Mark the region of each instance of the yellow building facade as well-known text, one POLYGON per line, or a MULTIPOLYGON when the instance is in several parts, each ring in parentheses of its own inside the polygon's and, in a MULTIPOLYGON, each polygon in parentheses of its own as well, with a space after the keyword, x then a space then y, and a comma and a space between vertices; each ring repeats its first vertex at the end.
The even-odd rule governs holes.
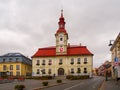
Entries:
POLYGON ((92 76, 93 60, 93 54, 88 50, 86 46, 78 45, 70 45, 68 42, 68 34, 65 28, 65 23, 63 15, 63 12, 61 12, 61 17, 59 19, 58 25, 59 25, 58 29, 55 34, 56 42, 56 46, 52 46, 48 47, 40 48, 38 50, 32 57, 32 75, 35 76, 39 76, 54 75, 59 76, 64 75, 89 75, 90 77, 92 76))
POLYGON ((32 61, 28 58, 19 53, 10 53, 0 56, 0 71, 1 75, 4 74, 2 75, 15 76, 31 76, 32 70, 32 61))
MULTIPOLYGON (((110 45, 112 45, 110 49, 111 53, 111 61, 112 65, 111 69, 112 73, 112 77, 113 79, 120 78, 120 33, 119 33, 116 39, 115 39, 113 44, 110 43, 110 45)), ((113 41, 113 40, 112 39, 112 41, 113 41)))

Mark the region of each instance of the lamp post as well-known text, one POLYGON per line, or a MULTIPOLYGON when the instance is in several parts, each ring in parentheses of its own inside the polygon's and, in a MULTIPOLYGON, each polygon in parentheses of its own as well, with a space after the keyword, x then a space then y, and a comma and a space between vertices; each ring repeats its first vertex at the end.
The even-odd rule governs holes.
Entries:
POLYGON ((108 69, 106 67, 106 73, 105 78, 106 76, 106 82, 108 79, 108 69))
POLYGON ((109 45, 107 46, 112 46, 114 41, 115 40, 110 40, 109 45))

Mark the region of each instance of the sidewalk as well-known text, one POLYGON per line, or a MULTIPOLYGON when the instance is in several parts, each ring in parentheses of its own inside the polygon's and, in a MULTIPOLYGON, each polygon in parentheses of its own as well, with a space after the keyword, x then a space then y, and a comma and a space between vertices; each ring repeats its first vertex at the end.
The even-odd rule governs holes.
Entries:
POLYGON ((113 80, 108 80, 110 81, 105 81, 105 90, 120 90, 120 79, 119 81, 113 80))
MULTIPOLYGON (((48 88, 46 87, 44 87, 42 84, 42 82, 48 81, 49 82, 49 86, 48 87, 50 86, 54 86, 58 85, 60 84, 58 83, 56 83, 56 80, 58 79, 48 80, 35 80, 31 79, 27 79, 24 81, 20 81, 14 80, 13 82, 1 83, 0 86, 0 90, 14 90, 14 86, 18 84, 22 84, 26 86, 27 87, 23 90, 39 90, 41 88, 48 88)), ((70 82, 69 80, 63 79, 62 82, 63 83, 59 83, 61 84, 64 84, 70 82)))
POLYGON ((118 81, 110 79, 108 81, 104 81, 100 89, 101 90, 120 90, 120 80, 118 81))

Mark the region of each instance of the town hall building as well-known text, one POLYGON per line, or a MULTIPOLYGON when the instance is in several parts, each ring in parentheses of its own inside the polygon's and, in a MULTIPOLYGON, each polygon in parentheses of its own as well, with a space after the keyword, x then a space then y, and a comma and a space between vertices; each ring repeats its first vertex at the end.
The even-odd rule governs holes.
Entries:
POLYGON ((35 76, 44 76, 49 75, 53 76, 54 75, 58 76, 73 75, 89 75, 91 78, 92 73, 93 63, 93 54, 88 50, 86 46, 78 45, 70 45, 68 42, 68 38, 69 40, 68 34, 65 28, 65 23, 63 13, 61 10, 61 15, 59 19, 58 25, 59 25, 58 29, 55 34, 56 41, 56 45, 54 46, 39 48, 37 52, 32 56, 32 75, 35 76))

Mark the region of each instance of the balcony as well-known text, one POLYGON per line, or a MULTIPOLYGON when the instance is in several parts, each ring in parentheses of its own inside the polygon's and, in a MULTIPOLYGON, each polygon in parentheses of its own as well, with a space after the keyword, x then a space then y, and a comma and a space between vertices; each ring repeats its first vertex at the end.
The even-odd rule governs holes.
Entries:
POLYGON ((72 74, 74 74, 74 71, 71 71, 72 74))
POLYGON ((38 74, 40 74, 40 72, 35 73, 38 74))
POLYGON ((59 65, 62 65, 62 62, 60 62, 59 65))
POLYGON ((41 64, 37 63, 36 65, 39 66, 41 64))
POLYGON ((81 73, 80 69, 79 71, 78 69, 77 73, 81 73))
POLYGON ((87 64, 87 62, 84 62, 84 64, 87 64))
POLYGON ((72 65, 75 63, 73 62, 69 63, 72 65))
POLYGON ((45 63, 42 63, 42 65, 45 65, 45 63))
POLYGON ((84 71, 84 73, 87 73, 87 71, 84 71))
POLYGON ((48 65, 52 65, 52 63, 48 63, 48 65))

